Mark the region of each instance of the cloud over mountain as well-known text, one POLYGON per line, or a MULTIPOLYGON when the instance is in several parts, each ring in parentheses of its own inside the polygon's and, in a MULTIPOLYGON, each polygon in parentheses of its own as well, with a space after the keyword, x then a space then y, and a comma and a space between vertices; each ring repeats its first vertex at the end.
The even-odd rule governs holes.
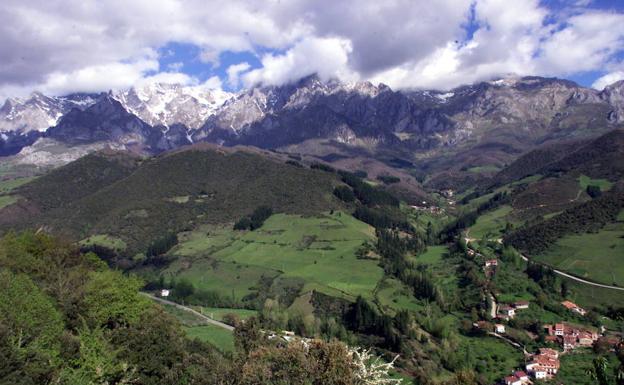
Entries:
POLYGON ((449 88, 462 84, 512 73, 554 76, 592 75, 591 83, 603 76, 624 70, 624 7, 614 2, 612 6, 593 6, 592 2, 569 6, 562 2, 541 3, 536 0, 517 2, 498 0, 382 1, 364 0, 357 3, 303 0, 265 2, 250 0, 220 2, 193 0, 80 1, 40 0, 29 1, 5 0, 0 6, 0 49, 2 60, 0 67, 0 97, 39 90, 55 94, 123 88, 151 80, 197 84, 215 76, 231 88, 261 83, 278 85, 316 72, 322 77, 338 77, 343 80, 366 79, 386 83, 396 88, 449 88), (174 62, 163 66, 163 48, 172 42, 196 47, 197 53, 189 57, 174 57, 174 62), (255 60, 224 58, 224 53, 246 54, 255 60))

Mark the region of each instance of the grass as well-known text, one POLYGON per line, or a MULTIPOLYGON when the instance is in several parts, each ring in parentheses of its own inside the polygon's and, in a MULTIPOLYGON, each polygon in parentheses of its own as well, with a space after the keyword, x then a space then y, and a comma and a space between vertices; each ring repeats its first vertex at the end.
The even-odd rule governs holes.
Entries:
POLYGON ((504 205, 493 211, 488 212, 478 218, 475 224, 469 229, 471 238, 483 239, 491 235, 495 238, 499 238, 501 235, 500 231, 504 229, 507 222, 507 217, 512 211, 512 206, 504 205))
POLYGON ((507 375, 514 369, 518 368, 523 363, 523 356, 521 352, 503 341, 492 337, 468 337, 460 336, 460 343, 456 353, 460 362, 472 364, 477 372, 485 377, 487 383, 492 383, 507 375))
POLYGON ((393 278, 387 278, 382 281, 378 287, 375 298, 377 302, 384 311, 388 311, 391 313, 401 310, 405 310, 414 311, 423 309, 423 305, 412 294, 412 290, 398 280, 393 278))
POLYGON ((617 222, 607 225, 597 233, 591 233, 568 235, 556 241, 547 251, 535 257, 536 259, 581 277, 587 278, 604 284, 624 286, 624 265, 621 260, 624 255, 624 222, 617 222))
POLYGON ((7 206, 12 204, 16 202, 18 199, 17 197, 9 195, 5 195, 7 196, 0 196, 0 209, 7 206))
POLYGON ((428 246, 425 253, 421 254, 416 257, 415 261, 419 263, 430 264, 434 264, 440 262, 444 254, 448 253, 448 247, 442 245, 440 246, 428 246))
POLYGON ((197 338, 198 339, 210 343, 222 352, 230 352, 234 351, 234 340, 233 333, 223 328, 213 325, 203 325, 199 326, 185 327, 184 329, 188 337, 193 339, 197 338))
POLYGON ((595 185, 599 187, 603 191, 605 191, 610 190, 613 185, 613 183, 605 179, 593 179, 585 175, 581 175, 578 179, 580 185, 583 190, 585 190, 586 189, 588 185, 595 185))
POLYGON ((277 214, 270 217, 259 230, 243 232, 221 227, 180 234, 180 243, 172 252, 181 257, 166 270, 169 274, 190 279, 197 287, 220 291, 235 291, 238 298, 254 290, 253 286, 264 276, 304 279, 305 284, 303 291, 317 290, 326 294, 352 299, 359 295, 370 298, 377 283, 383 277, 383 271, 374 260, 357 259, 356 252, 364 242, 374 240, 373 228, 342 212, 305 217, 297 215, 277 214))
POLYGON ((234 342, 233 333, 228 330, 212 324, 208 324, 202 319, 192 313, 183 310, 173 306, 164 304, 166 305, 161 305, 166 312, 174 316, 182 325, 188 337, 192 339, 197 338, 211 344, 223 352, 230 352, 234 350, 234 342))
POLYGON ((20 198, 15 195, 8 195, 16 188, 20 186, 33 180, 35 177, 23 177, 19 178, 11 179, 0 181, 0 209, 16 202, 20 198))
POLYGON ((20 178, 12 179, 0 181, 0 194, 7 194, 9 193, 16 188, 20 186, 33 180, 35 178, 33 177, 24 177, 20 178))
POLYGON ((119 238, 105 234, 97 234, 99 235, 94 235, 79 242, 82 246, 96 245, 106 247, 110 249, 121 251, 126 250, 127 246, 125 242, 119 238))
POLYGON ((474 173, 493 173, 497 172, 501 170, 500 167, 493 165, 486 165, 482 166, 477 166, 469 168, 468 171, 474 173))
POLYGON ((223 321, 225 317, 224 316, 228 314, 232 314, 236 315, 239 319, 244 320, 257 315, 257 311, 253 310, 244 309, 228 308, 219 308, 201 307, 201 313, 208 316, 211 318, 221 321, 223 321))
MULTIPOLYGON (((597 356, 589 350, 563 355, 560 359, 561 366, 556 377, 557 383, 562 383, 572 385, 593 385, 598 383, 587 374, 587 370, 593 368, 593 361, 597 356)), ((607 355, 608 363, 608 367, 607 372, 611 382, 609 383, 615 383, 615 379, 613 373, 614 369, 620 365, 615 355, 611 353, 607 355)))

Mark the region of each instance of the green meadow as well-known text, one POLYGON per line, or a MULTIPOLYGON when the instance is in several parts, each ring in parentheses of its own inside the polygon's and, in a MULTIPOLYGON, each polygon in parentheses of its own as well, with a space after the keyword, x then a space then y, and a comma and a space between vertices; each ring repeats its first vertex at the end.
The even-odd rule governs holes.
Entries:
POLYGON ((605 179, 593 179, 585 175, 581 175, 578 179, 580 185, 582 189, 586 189, 588 185, 595 185, 599 187, 602 191, 606 191, 611 189, 613 183, 605 179))
POLYGON ((165 270, 168 275, 187 278, 199 288, 220 291, 224 294, 239 298, 255 290, 260 278, 289 278, 302 279, 305 283, 303 291, 315 290, 331 295, 352 299, 359 295, 371 298, 374 288, 383 275, 383 271, 375 260, 357 259, 356 253, 363 243, 374 240, 374 229, 345 213, 336 213, 305 217, 297 215, 276 214, 267 219, 262 227, 254 231, 235 231, 230 228, 204 228, 179 235, 180 243, 172 252, 179 257, 165 270))
POLYGON ((479 217, 474 225, 470 227, 470 237, 480 239, 488 237, 495 238, 500 238, 501 232, 505 227, 506 223, 508 222, 507 217, 512 211, 512 206, 504 205, 495 210, 486 213, 480 216, 479 217))
POLYGON ((624 254, 624 222, 618 221, 607 225, 597 233, 589 233, 569 235, 560 239, 545 252, 535 257, 535 259, 576 275, 605 284, 624 286, 624 265, 622 261, 624 254))

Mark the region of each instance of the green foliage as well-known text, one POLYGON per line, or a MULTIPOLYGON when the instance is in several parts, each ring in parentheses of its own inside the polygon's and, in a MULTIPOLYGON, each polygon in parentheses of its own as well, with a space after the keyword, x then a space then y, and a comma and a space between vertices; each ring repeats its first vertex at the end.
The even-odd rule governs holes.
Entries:
POLYGON ((148 247, 146 252, 146 256, 149 257, 157 256, 165 253, 178 243, 178 239, 176 234, 171 233, 164 236, 153 241, 148 247))
POLYGON ((104 234, 121 239, 127 244, 126 254, 130 257, 146 250, 152 241, 203 223, 220 224, 230 223, 248 214, 259 206, 272 207, 275 211, 300 214, 315 214, 327 210, 341 208, 341 203, 330 194, 338 181, 335 174, 290 166, 269 157, 243 151, 230 150, 192 149, 140 161, 127 155, 111 155, 95 154, 52 171, 47 175, 22 186, 16 191, 30 203, 43 209, 39 211, 1 217, 0 229, 48 226, 77 239, 83 239, 96 234, 104 234), (171 197, 189 197, 185 204, 172 201, 171 197))
POLYGON ((16 349, 26 352, 31 351, 44 353, 53 359, 59 355, 59 337, 64 329, 61 315, 54 306, 53 302, 46 294, 42 292, 28 276, 22 274, 16 275, 9 271, 0 271, 0 319, 0 323, 5 326, 9 341, 16 349))
POLYGON ((398 183, 402 180, 398 177, 389 175, 379 175, 376 179, 382 182, 387 185, 397 183, 398 183))
POLYGON ((336 197, 345 202, 349 203, 354 201, 355 200, 355 196, 353 192, 349 187, 345 186, 338 186, 334 189, 333 193, 336 197))
POLYGON ((602 192, 600 186, 596 185, 589 185, 586 187, 586 191, 588 195, 592 198, 597 198, 601 196, 602 194, 602 192))
POLYGON ((105 336, 103 329, 99 328, 91 329, 86 325, 85 325, 78 331, 79 347, 76 357, 72 358, 59 374, 59 383, 69 385, 105 385, 113 383, 116 384, 129 384, 135 382, 134 370, 125 363, 118 360, 117 356, 118 352, 114 348, 105 336))
POLYGON ((113 271, 90 272, 89 279, 85 287, 85 294, 82 305, 86 317, 90 326, 95 327, 105 326, 110 327, 116 327, 120 325, 128 325, 136 323, 139 319, 141 315, 149 306, 149 301, 138 294, 138 290, 143 286, 143 282, 137 278, 125 277, 119 272, 113 271))
POLYGON ((251 215, 243 217, 239 221, 234 224, 234 230, 255 230, 261 227, 266 219, 267 219, 271 216, 273 212, 272 208, 265 206, 260 206, 255 209, 251 215))
POLYGON ((593 200, 566 210, 562 213, 554 217, 536 224, 524 227, 505 236, 505 242, 512 245, 517 249, 530 254, 538 254, 546 250, 560 238, 568 234, 596 231, 603 227, 606 223, 615 221, 619 213, 624 207, 624 193, 620 191, 613 191, 593 200))

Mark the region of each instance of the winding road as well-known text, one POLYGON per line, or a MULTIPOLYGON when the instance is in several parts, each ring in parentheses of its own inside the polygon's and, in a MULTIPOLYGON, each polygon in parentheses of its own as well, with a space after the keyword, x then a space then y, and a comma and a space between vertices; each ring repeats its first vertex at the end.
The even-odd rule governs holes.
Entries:
MULTIPOLYGON (((551 268, 553 272, 559 275, 581 283, 597 287, 616 290, 624 291, 624 287, 621 287, 603 284, 598 283, 586 280, 553 268, 550 266, 541 262, 532 260, 532 262, 551 268)), ((466 244, 468 248, 470 243, 476 240, 476 239, 468 237, 468 232, 465 233, 464 239, 466 244)), ((531 261, 528 257, 524 255, 519 253, 522 259, 527 262, 531 261)), ((483 256, 477 252, 471 248, 476 255, 483 256)))
POLYGON ((206 316, 188 307, 179 304, 144 292, 139 293, 155 301, 165 304, 170 305, 182 310, 189 312, 193 314, 210 324, 223 328, 230 331, 234 331, 234 327, 206 316))
MULTIPOLYGON (((552 267, 540 262, 533 261, 531 262, 537 263, 550 268, 557 274, 573 280, 581 283, 598 287, 616 290, 624 291, 624 287, 620 287, 602 284, 582 279, 575 276, 553 268, 552 267)), ((520 254, 521 258, 525 261, 530 261, 530 259, 524 255, 520 254)))

